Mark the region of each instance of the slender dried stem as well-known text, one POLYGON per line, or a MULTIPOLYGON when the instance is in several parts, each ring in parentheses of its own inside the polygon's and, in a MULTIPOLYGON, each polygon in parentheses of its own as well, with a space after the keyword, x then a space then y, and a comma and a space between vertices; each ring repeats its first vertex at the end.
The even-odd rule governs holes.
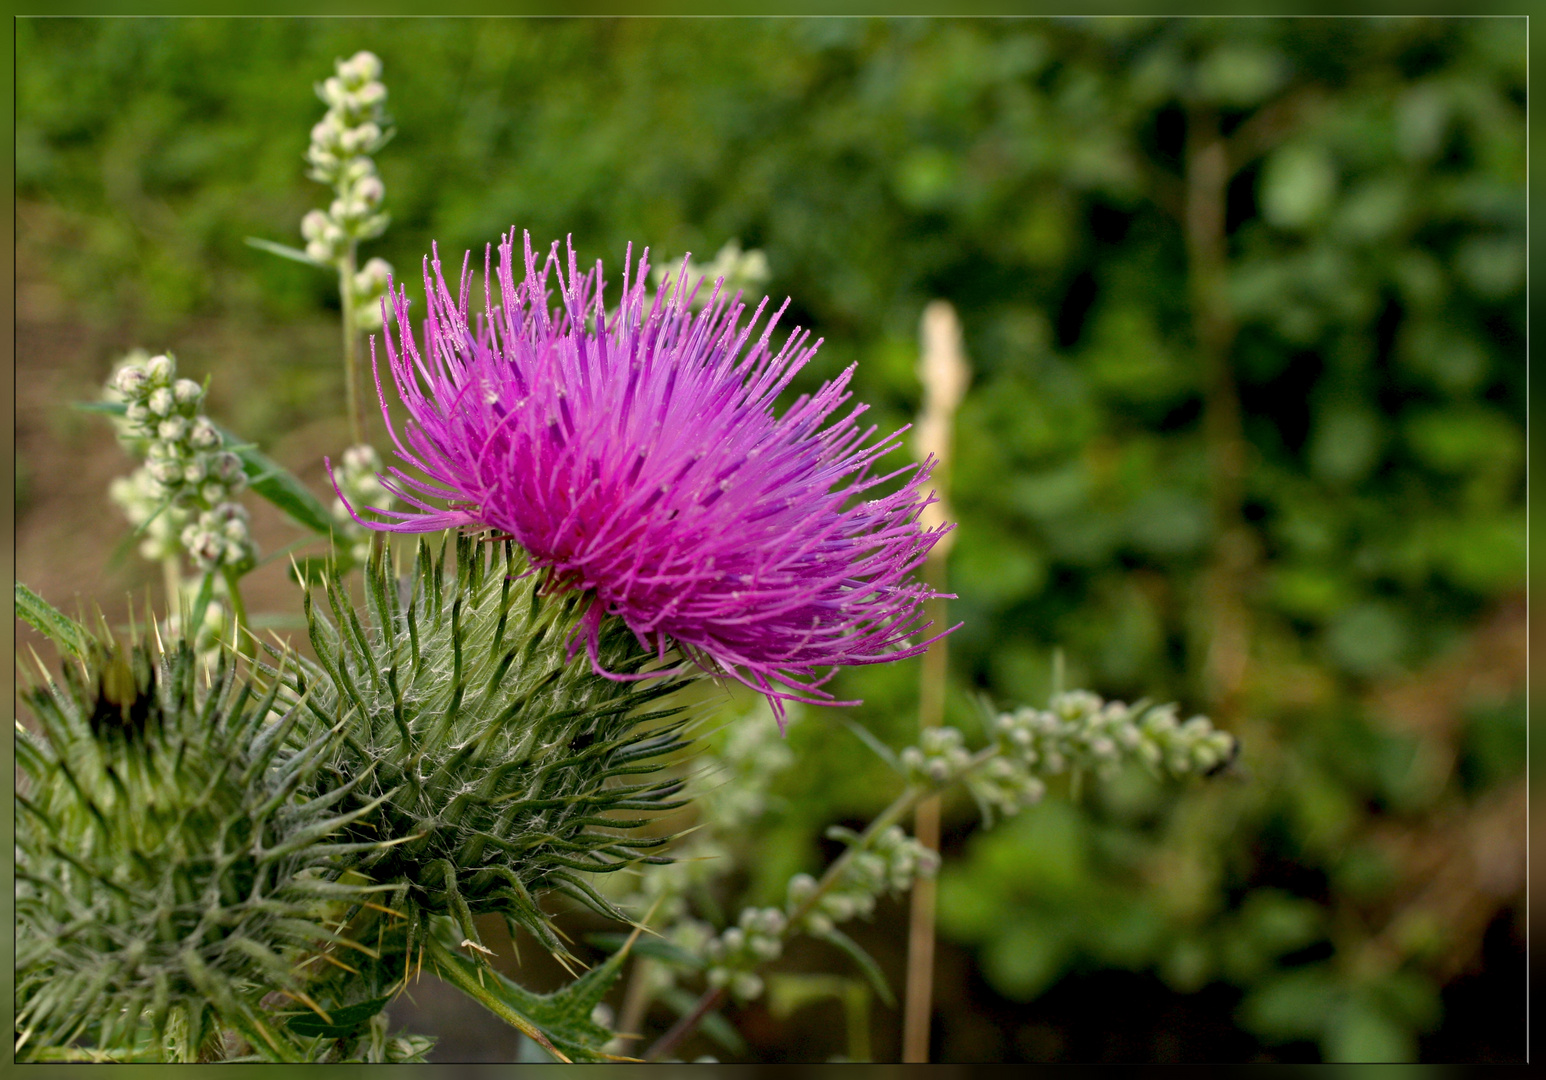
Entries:
MULTIPOLYGON (((919 374, 925 390, 916 446, 920 458, 935 458, 934 485, 939 502, 926 508, 925 525, 934 525, 947 519, 946 501, 953 446, 954 416, 971 377, 964 353, 961 326, 951 304, 936 300, 926 307, 920 328, 921 346, 919 374)), ((932 878, 916 881, 911 901, 903 1031, 903 1061, 911 1064, 928 1062, 935 942, 936 889, 932 878)), ((940 725, 943 721, 948 670, 947 638, 936 641, 922 658, 919 713, 920 730, 940 725)), ((917 807, 914 838, 929 850, 938 852, 940 828, 940 802, 937 797, 925 799, 917 807)), ((922 575, 933 592, 942 594, 946 588, 946 560, 952 536, 948 533, 932 548, 922 575)), ((935 627, 947 626, 947 600, 938 596, 929 602, 929 616, 935 627)))

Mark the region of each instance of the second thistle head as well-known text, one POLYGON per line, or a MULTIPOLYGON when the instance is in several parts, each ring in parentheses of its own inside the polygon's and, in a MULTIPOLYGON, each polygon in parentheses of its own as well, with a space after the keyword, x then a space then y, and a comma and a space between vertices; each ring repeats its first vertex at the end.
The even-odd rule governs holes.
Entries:
POLYGON ((591 597, 580 635, 598 672, 597 637, 602 618, 614 614, 663 659, 672 648, 708 672, 730 675, 780 702, 836 703, 823 686, 832 668, 915 656, 927 646, 908 639, 926 625, 922 606, 935 593, 910 577, 950 526, 920 526, 930 462, 879 474, 879 459, 899 445, 898 433, 878 440, 858 421, 866 406, 846 407, 851 368, 776 416, 775 400, 820 346, 798 327, 775 349, 773 335, 782 307, 760 326, 768 301, 752 311, 716 286, 706 306, 696 311, 681 278, 649 298, 647 256, 624 264, 621 305, 610 314, 603 305, 601 269, 581 274, 572 249, 564 266, 556 242, 544 260, 515 248, 513 231, 501 241, 497 269, 485 265, 484 311, 470 320, 471 278, 465 267, 454 299, 435 260, 426 260, 423 344, 415 342, 405 291, 392 294, 398 332, 384 334, 390 370, 409 417, 393 428, 402 463, 422 471, 427 482, 394 467, 386 485, 411 508, 383 512, 371 527, 404 533, 459 528, 497 530, 522 544, 553 590, 580 590, 591 597), (559 305, 550 309, 550 282, 556 278, 559 305))

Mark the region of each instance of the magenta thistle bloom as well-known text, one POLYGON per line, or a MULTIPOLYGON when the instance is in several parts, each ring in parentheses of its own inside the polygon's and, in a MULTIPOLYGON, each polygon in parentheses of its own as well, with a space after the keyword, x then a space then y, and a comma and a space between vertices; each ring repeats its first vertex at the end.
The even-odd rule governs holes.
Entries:
POLYGON ((372 528, 403 533, 486 527, 515 538, 554 590, 580 589, 593 596, 579 633, 598 672, 597 637, 602 617, 616 614, 662 661, 672 646, 706 671, 730 675, 767 695, 781 716, 783 700, 840 705, 821 687, 839 666, 913 657, 928 646, 907 639, 925 625, 922 603, 936 593, 909 578, 950 525, 926 531, 919 523, 931 462, 873 476, 876 461, 898 445, 899 432, 876 442, 858 423, 863 404, 826 423, 847 400, 850 369, 775 417, 774 400, 821 345, 797 328, 776 353, 770 343, 782 306, 753 339, 766 299, 742 325, 746 306, 715 289, 706 309, 694 314, 680 285, 646 296, 647 251, 634 272, 629 248, 619 309, 609 315, 603 307, 601 269, 581 275, 571 248, 565 274, 556 242, 539 270, 526 237, 523 281, 515 278, 513 232, 502 240, 492 290, 485 256, 484 311, 469 322, 471 279, 465 260, 457 298, 450 296, 437 259, 426 262, 422 352, 415 343, 405 290, 392 290, 398 335, 383 331, 392 376, 409 415, 399 432, 381 398, 400 458, 429 477, 428 483, 394 467, 382 481, 413 510, 380 510, 372 528), (549 278, 556 270, 561 306, 550 309, 549 278), (865 495, 899 476, 906 480, 891 494, 865 495))

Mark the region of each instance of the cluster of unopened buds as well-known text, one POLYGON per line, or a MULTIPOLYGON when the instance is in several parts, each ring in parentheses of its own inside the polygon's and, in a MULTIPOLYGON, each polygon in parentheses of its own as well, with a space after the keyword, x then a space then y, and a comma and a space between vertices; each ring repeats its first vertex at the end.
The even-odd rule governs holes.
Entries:
MULTIPOLYGON (((939 868, 939 855, 907 834, 900 826, 892 825, 875 836, 866 844, 859 835, 841 827, 833 827, 827 831, 827 837, 847 843, 856 850, 836 881, 798 919, 799 928, 817 937, 830 933, 838 923, 873 914, 877 899, 883 892, 895 895, 907 892, 918 877, 932 878, 939 868)), ((800 874, 791 878, 787 888, 787 908, 792 915, 802 910, 818 889, 818 883, 808 875, 800 874)))
POLYGON ((1104 700, 1089 691, 1073 691, 1055 696, 1046 710, 1026 708, 999 716, 992 732, 1004 758, 1042 775, 1056 775, 1072 769, 1089 769, 1102 776, 1111 773, 1125 760, 1137 760, 1156 772, 1174 777, 1210 773, 1226 766, 1236 753, 1237 743, 1233 736, 1215 728, 1205 716, 1195 716, 1183 722, 1178 719, 1176 705, 1151 706, 1104 700))
POLYGON ((965 748, 962 733, 953 727, 940 726, 927 728, 922 732, 919 745, 906 747, 899 755, 899 761, 909 782, 918 787, 937 787, 947 785, 970 768, 973 755, 965 748))
POLYGON ((148 536, 141 549, 150 557, 167 558, 177 554, 171 538, 204 570, 248 562, 254 555, 246 511, 234 501, 246 487, 247 479, 239 455, 222 448, 223 440, 216 426, 200 411, 205 389, 193 380, 177 377, 175 359, 165 354, 147 358, 133 356, 118 368, 109 382, 110 392, 126 406, 118 427, 120 437, 142 446, 147 463, 127 482, 116 484, 110 492, 136 525, 145 526, 148 536), (156 523, 170 511, 173 515, 161 526, 156 523))
MULTIPOLYGON (((336 64, 336 73, 317 89, 328 109, 322 120, 313 127, 307 156, 311 178, 334 187, 335 196, 327 210, 315 209, 306 214, 301 223, 306 253, 314 263, 344 267, 358 242, 380 236, 388 225, 389 216, 381 211, 385 190, 372 155, 390 138, 384 106, 388 91, 380 80, 381 62, 373 53, 363 51, 336 64)), ((356 325, 367 333, 381 326, 380 305, 391 269, 384 260, 372 259, 348 281, 356 325)))
POLYGON ((372 533, 352 520, 344 500, 353 506, 387 510, 394 505, 395 499, 378 478, 383 465, 377 451, 367 443, 344 450, 341 465, 334 477, 344 497, 335 499, 332 510, 341 537, 347 544, 350 557, 357 563, 364 563, 369 557, 372 533))
POLYGON ((760 995, 763 989, 762 979, 751 970, 782 955, 784 933, 788 927, 788 921, 783 911, 773 907, 743 909, 736 925, 728 928, 703 946, 703 954, 708 962, 707 981, 711 987, 727 987, 732 995, 743 1000, 750 1000, 760 995))

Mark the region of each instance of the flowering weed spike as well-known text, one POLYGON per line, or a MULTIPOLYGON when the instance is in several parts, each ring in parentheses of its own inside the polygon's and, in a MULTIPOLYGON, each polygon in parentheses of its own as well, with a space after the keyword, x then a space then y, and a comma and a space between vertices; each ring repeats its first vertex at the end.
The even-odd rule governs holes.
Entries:
POLYGON ((518 541, 545 576, 545 589, 583 592, 583 619, 570 647, 584 647, 594 670, 611 676, 597 651, 604 617, 615 614, 661 659, 674 648, 705 670, 732 676, 767 695, 781 718, 783 701, 836 704, 822 685, 838 667, 914 656, 928 646, 909 639, 926 625, 922 605, 934 592, 909 578, 950 525, 925 530, 919 523, 931 461, 880 474, 876 465, 900 440, 859 424, 865 405, 848 408, 850 369, 775 416, 774 401, 820 346, 797 327, 776 350, 772 339, 782 306, 756 331, 769 301, 752 311, 717 284, 700 312, 679 279, 649 298, 647 252, 634 267, 630 247, 617 311, 604 309, 601 269, 581 274, 571 247, 564 267, 556 243, 539 266, 527 236, 519 268, 513 231, 502 240, 492 281, 486 254, 483 312, 469 316, 472 278, 465 260, 454 299, 437 260, 426 260, 422 348, 414 337, 405 289, 391 294, 398 328, 383 333, 390 372, 409 414, 396 426, 381 396, 401 463, 425 473, 427 482, 395 467, 383 482, 409 509, 377 508, 373 528, 401 532, 491 528, 518 541), (559 304, 551 309, 550 282, 556 278, 559 304))

